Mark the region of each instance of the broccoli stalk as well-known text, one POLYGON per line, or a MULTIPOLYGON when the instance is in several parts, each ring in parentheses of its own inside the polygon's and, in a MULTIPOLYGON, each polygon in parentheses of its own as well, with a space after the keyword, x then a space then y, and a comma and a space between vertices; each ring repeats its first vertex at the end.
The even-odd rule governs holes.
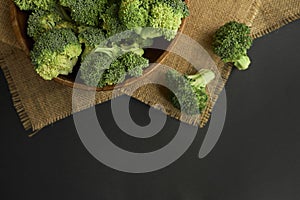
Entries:
POLYGON ((172 70, 168 71, 166 75, 166 79, 167 85, 172 92, 170 100, 174 106, 179 109, 183 112, 187 114, 192 115, 200 113, 204 110, 207 104, 208 100, 208 96, 206 92, 206 86, 215 78, 215 74, 211 70, 203 69, 198 72, 197 74, 193 75, 187 75, 183 76, 176 71, 172 70))
POLYGON ((234 66, 235 66, 240 70, 244 70, 248 69, 248 68, 251 63, 251 61, 249 57, 245 55, 246 56, 241 56, 238 60, 234 60, 231 62, 234 62, 234 66))
POLYGON ((197 74, 193 75, 185 75, 185 78, 189 81, 190 85, 197 88, 206 87, 206 85, 210 82, 215 78, 215 74, 210 70, 206 69, 201 69, 197 74))
POLYGON ((240 70, 244 70, 248 69, 249 65, 251 64, 251 60, 247 55, 247 51, 251 46, 254 40, 250 36, 251 31, 249 27, 244 24, 232 21, 219 28, 216 32, 214 36, 213 49, 216 54, 221 57, 221 58, 225 63, 232 62, 240 70))

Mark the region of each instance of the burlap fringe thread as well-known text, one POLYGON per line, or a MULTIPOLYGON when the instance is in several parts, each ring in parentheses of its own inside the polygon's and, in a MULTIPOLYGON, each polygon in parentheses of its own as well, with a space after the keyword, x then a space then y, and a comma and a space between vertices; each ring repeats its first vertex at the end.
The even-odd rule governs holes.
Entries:
POLYGON ((254 33, 253 32, 252 37, 256 39, 257 38, 261 37, 274 31, 300 18, 300 13, 297 13, 293 15, 285 19, 284 19, 276 24, 272 26, 260 31, 256 33, 254 33))
POLYGON ((29 118, 25 110, 23 105, 16 87, 15 86, 11 76, 4 60, 2 59, 0 59, 0 65, 3 71, 5 77, 7 81, 10 92, 12 97, 12 101, 15 108, 17 112, 21 122, 25 130, 29 130, 32 128, 30 119, 29 118))

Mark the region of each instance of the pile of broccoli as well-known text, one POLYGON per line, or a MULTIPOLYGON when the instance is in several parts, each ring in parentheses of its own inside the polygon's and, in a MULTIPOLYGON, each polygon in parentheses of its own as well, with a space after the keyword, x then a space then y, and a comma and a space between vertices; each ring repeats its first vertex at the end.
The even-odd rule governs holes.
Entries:
POLYGON ((22 10, 28 11, 30 15, 28 20, 27 33, 35 42, 31 54, 31 58, 37 73, 46 80, 50 80, 60 75, 65 75, 71 73, 75 65, 81 65, 79 71, 81 79, 88 85, 101 87, 120 83, 125 80, 126 76, 137 77, 142 75, 144 69, 149 65, 149 61, 143 57, 144 53, 144 49, 152 45, 154 38, 162 37, 168 40, 174 39, 183 18, 189 16, 189 11, 185 2, 181 0, 13 0, 18 7, 22 10))
POLYGON ((206 69, 202 69, 197 73, 193 75, 182 75, 174 70, 169 70, 166 75, 166 82, 168 87, 172 92, 171 97, 170 95, 170 100, 174 106, 179 109, 183 112, 190 115, 200 114, 206 107, 209 97, 206 91, 206 87, 215 77, 215 73, 210 70, 206 69))

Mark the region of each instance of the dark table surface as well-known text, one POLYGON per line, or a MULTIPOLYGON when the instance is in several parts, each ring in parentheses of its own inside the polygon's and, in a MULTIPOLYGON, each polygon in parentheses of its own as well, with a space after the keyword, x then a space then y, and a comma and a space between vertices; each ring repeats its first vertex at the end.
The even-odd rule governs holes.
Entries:
MULTIPOLYGON (((197 157, 206 129, 200 130, 193 144, 181 158, 171 165, 159 171, 143 174, 130 174, 114 170, 102 164, 92 157, 82 144, 76 131, 72 117, 60 121, 44 129, 35 137, 31 139, 27 138, 27 133, 23 129, 13 106, 8 88, 2 72, 0 72, 0 114, 1 118, 0 141, 0 199, 34 199, 70 199, 133 200, 137 199, 208 200, 270 200, 300 200, 300 113, 300 58, 300 20, 255 41, 250 53, 253 63, 250 70, 243 72, 234 71, 226 87, 228 110, 224 129, 219 141, 211 153, 202 160, 197 157)), ((123 147, 138 151, 147 151, 159 148, 170 141, 178 125, 177 121, 169 118, 163 131, 153 138, 145 141, 126 137, 116 126, 110 113, 110 101, 96 107, 101 116, 100 120, 108 132, 109 137, 123 147)), ((133 118, 139 125, 146 125, 149 121, 148 112, 149 108, 138 101, 132 100, 130 106, 133 118)))

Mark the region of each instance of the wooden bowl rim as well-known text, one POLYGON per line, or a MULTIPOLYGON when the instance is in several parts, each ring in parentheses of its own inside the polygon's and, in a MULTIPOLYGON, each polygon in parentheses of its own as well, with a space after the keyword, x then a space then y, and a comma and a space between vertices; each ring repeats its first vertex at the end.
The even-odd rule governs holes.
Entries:
MULTIPOLYGON (((69 87, 79 89, 90 91, 110 91, 114 89, 117 89, 128 86, 143 78, 147 76, 157 68, 167 57, 178 41, 179 36, 177 34, 175 38, 171 41, 167 48, 159 57, 155 62, 156 63, 151 63, 151 65, 143 71, 143 75, 139 77, 132 77, 127 79, 123 82, 121 84, 109 86, 101 87, 103 88, 89 86, 82 83, 77 83, 73 81, 63 78, 63 75, 57 76, 59 77, 52 79, 56 82, 69 87)), ((11 5, 10 12, 12 25, 17 39, 22 48, 29 57, 30 53, 29 45, 25 38, 26 38, 21 29, 20 22, 17 16, 21 13, 20 12, 15 4, 11 0, 11 5)), ((182 22, 178 31, 178 33, 183 33, 186 23, 188 17, 183 19, 182 18, 182 22)), ((189 5, 189 0, 185 0, 186 4, 189 5)))

